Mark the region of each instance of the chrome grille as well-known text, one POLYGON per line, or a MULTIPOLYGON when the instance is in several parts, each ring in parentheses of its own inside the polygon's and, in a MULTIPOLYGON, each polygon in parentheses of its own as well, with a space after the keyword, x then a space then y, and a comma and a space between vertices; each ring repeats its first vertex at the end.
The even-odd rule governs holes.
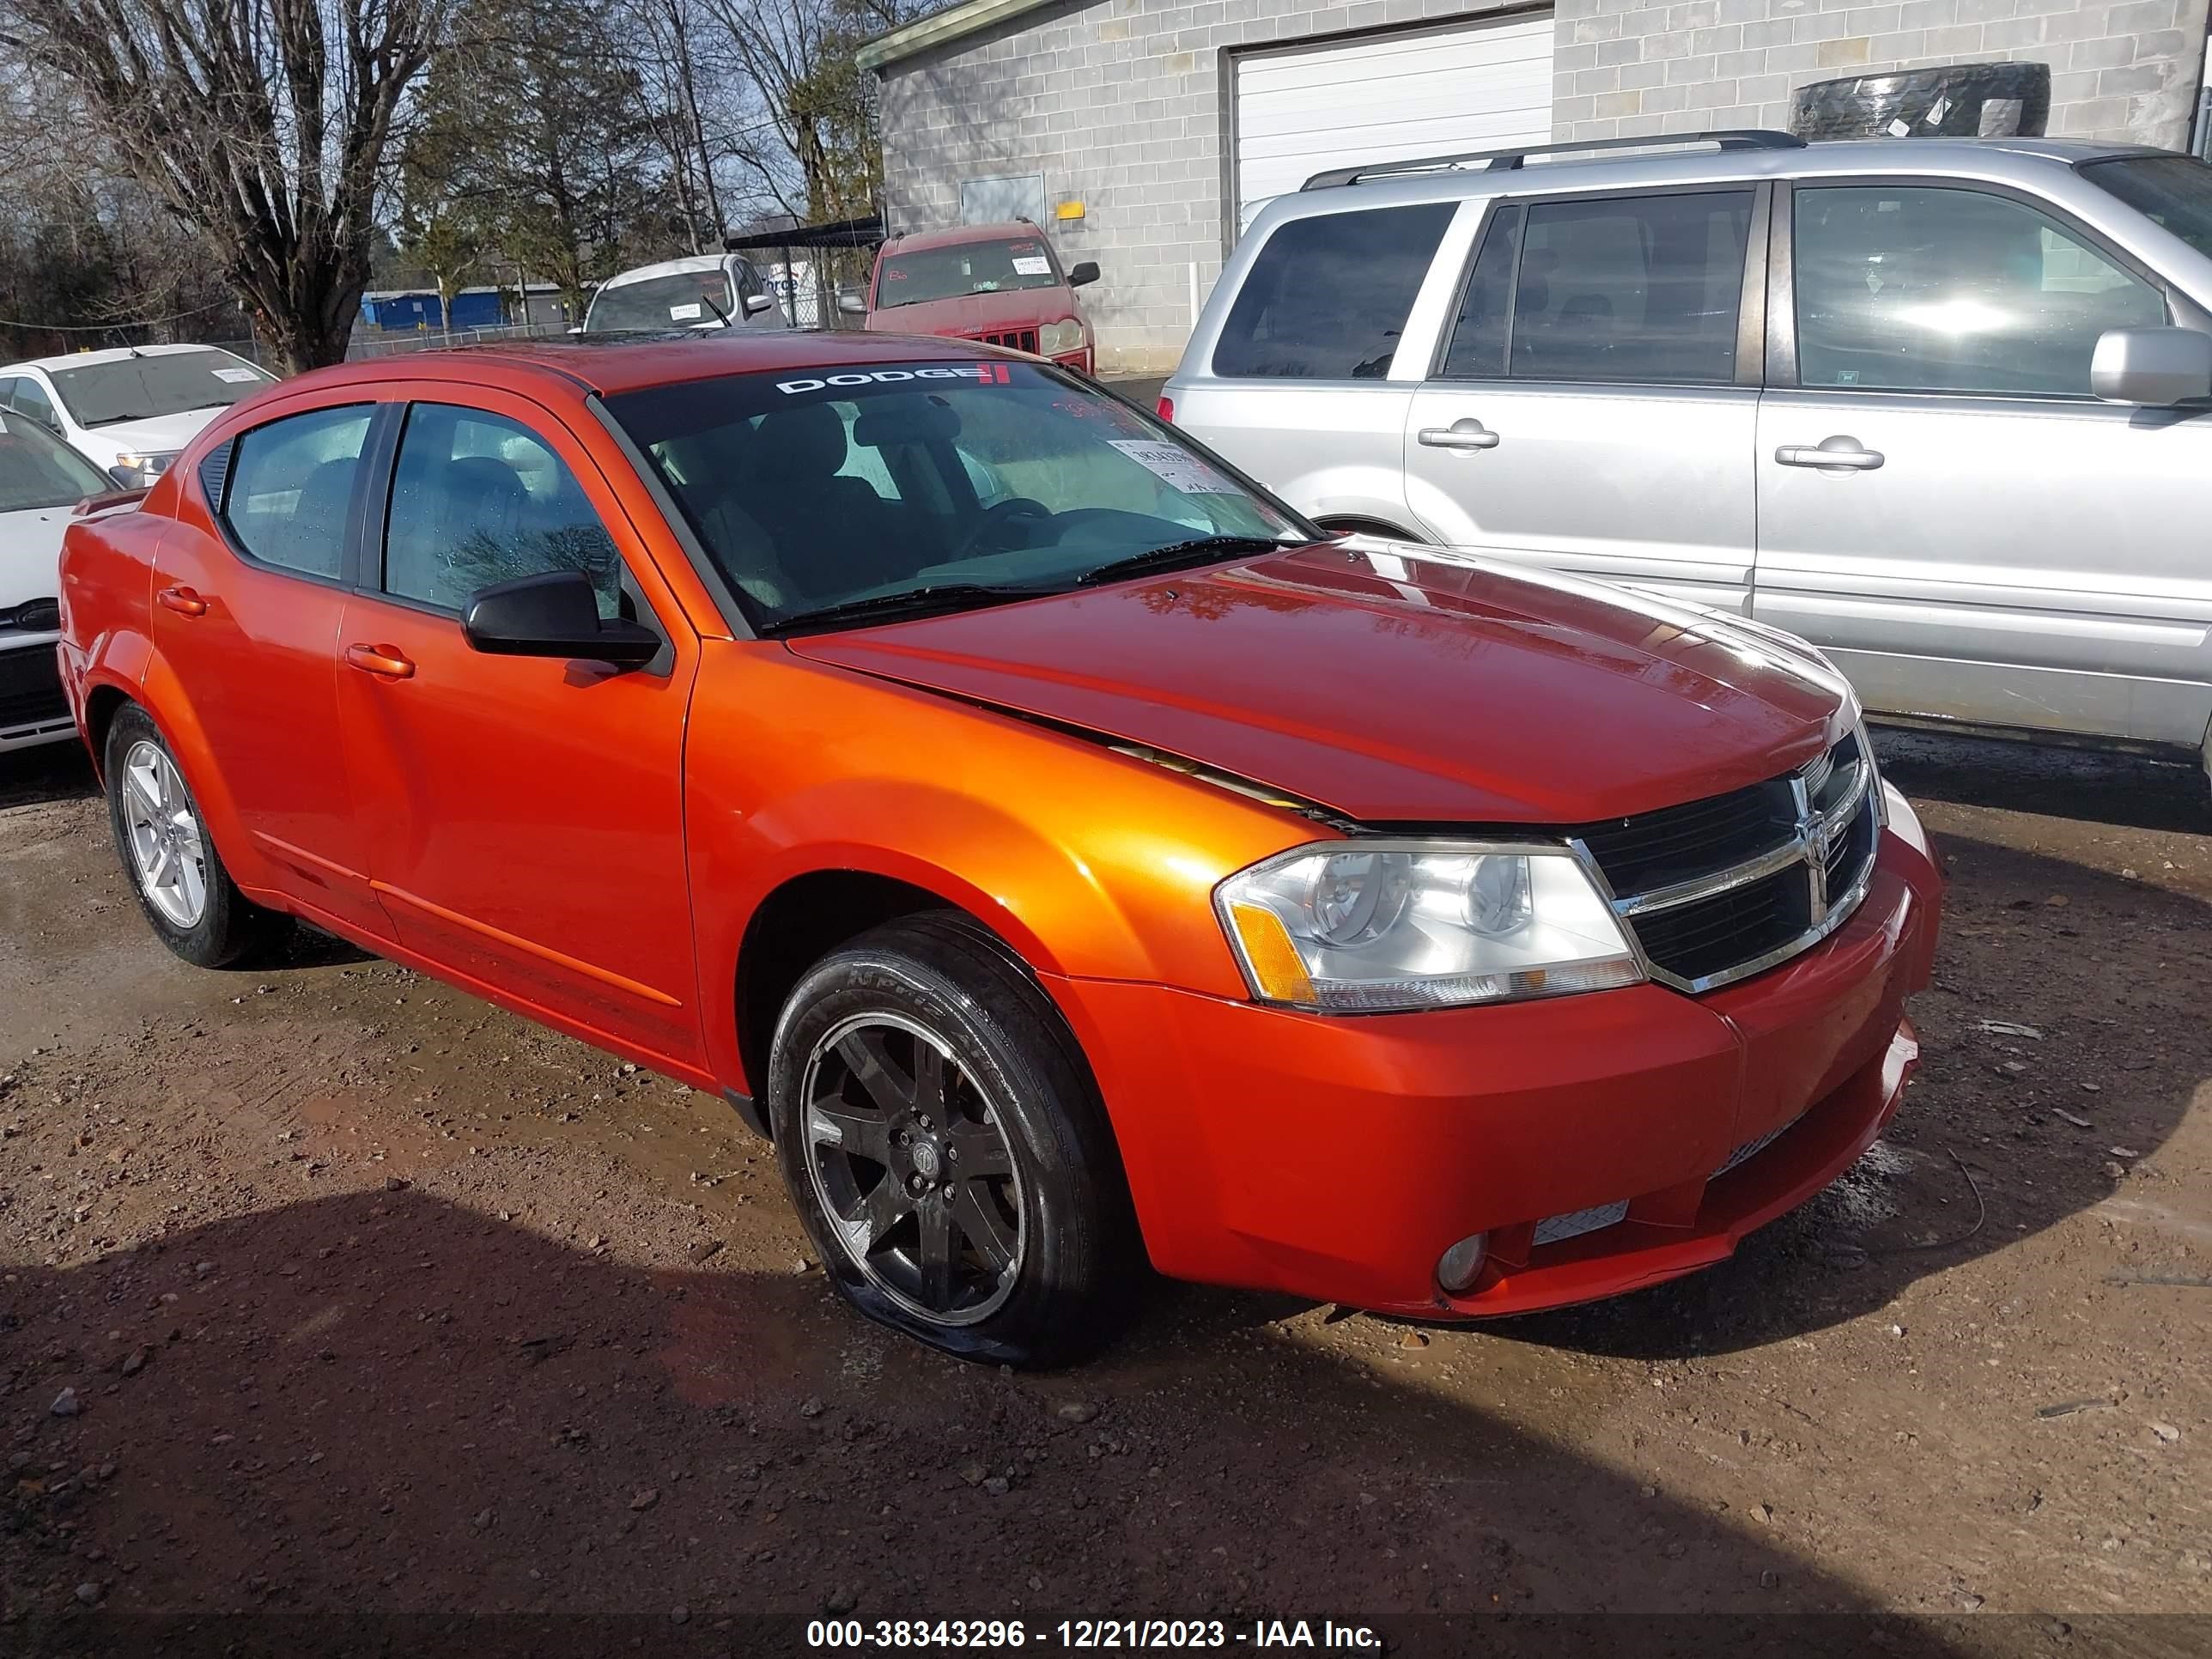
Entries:
POLYGON ((1872 761, 1855 732, 1797 772, 1719 797, 1579 830, 1572 838, 1604 874, 1617 914, 1633 935, 1656 980, 1698 994, 1736 981, 1785 961, 1835 931, 1862 901, 1872 870, 1878 829, 1879 796, 1872 761))

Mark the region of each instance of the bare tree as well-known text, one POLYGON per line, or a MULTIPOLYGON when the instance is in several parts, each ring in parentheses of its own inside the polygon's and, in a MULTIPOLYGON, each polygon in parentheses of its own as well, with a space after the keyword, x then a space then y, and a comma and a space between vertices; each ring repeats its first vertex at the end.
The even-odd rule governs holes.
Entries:
POLYGON ((205 242, 282 365, 295 370, 341 361, 368 275, 386 159, 403 95, 423 69, 442 24, 447 0, 0 0, 0 44, 70 84, 105 136, 175 216, 205 242))

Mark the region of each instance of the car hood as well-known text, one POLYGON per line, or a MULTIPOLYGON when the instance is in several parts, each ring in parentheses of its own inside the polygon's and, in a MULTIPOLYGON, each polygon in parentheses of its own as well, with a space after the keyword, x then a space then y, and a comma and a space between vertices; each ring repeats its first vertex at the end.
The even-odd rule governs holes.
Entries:
POLYGON ((87 436, 120 453, 157 453, 178 452, 229 406, 219 405, 209 408, 108 424, 88 429, 87 436))
POLYGON ((967 295, 880 309, 869 314, 866 325, 870 331, 958 337, 1034 327, 1079 314, 1073 291, 1063 285, 967 295))
POLYGON ((73 507, 59 507, 0 513, 0 611, 10 611, 28 600, 56 598, 59 592, 58 559, 63 537, 72 516, 73 507))
POLYGON ((1847 685, 1813 648, 1773 629, 1571 577, 1376 541, 1339 541, 1239 563, 933 618, 789 640, 803 656, 1149 746, 1279 789, 1366 823, 1584 824, 1725 792, 1776 775, 1814 758, 1852 717, 1847 685))

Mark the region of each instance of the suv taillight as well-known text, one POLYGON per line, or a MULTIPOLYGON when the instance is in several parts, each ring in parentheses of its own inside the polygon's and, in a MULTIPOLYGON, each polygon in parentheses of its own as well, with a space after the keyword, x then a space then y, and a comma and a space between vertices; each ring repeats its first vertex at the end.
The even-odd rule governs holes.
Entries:
POLYGON ((1163 396, 1158 400, 1157 413, 1159 419, 1165 422, 1173 423, 1175 410, 1174 404, 1171 398, 1163 396))

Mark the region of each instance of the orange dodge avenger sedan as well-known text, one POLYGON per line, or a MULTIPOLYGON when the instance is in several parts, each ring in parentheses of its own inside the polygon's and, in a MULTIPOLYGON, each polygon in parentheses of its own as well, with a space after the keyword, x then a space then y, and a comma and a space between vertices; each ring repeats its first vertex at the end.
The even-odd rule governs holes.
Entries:
POLYGON ((1808 647, 1760 626, 1552 574, 1321 533, 1169 427, 1051 366, 966 342, 792 334, 430 354, 306 374, 225 412, 137 503, 91 510, 64 551, 63 673, 149 921, 173 951, 209 967, 244 959, 295 917, 728 1100, 775 1144, 799 1212, 841 1291, 865 1313, 956 1353, 1014 1364, 1064 1361, 1100 1338, 1143 1270, 1439 1318, 1509 1313, 1620 1292, 1709 1265, 1849 1166, 1895 1113, 1917 1048, 1901 1005, 1929 975, 1940 881, 1913 812, 1881 782, 1847 686, 1808 647))

